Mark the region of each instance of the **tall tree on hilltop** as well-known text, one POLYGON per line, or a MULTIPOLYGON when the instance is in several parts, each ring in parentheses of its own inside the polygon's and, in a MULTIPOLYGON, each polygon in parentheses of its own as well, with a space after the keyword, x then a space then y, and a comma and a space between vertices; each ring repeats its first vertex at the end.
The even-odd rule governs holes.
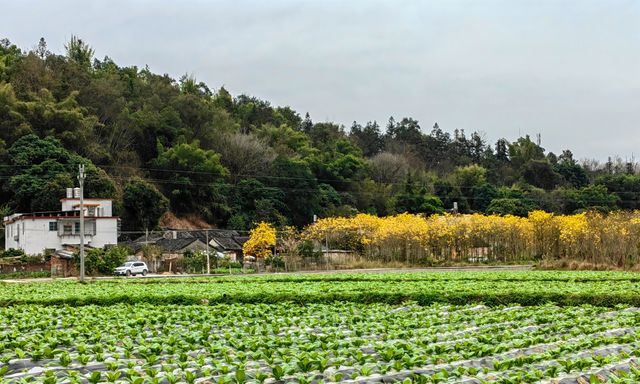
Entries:
POLYGON ((67 58, 77 64, 81 67, 87 69, 91 68, 92 61, 94 54, 94 49, 92 48, 86 43, 75 35, 72 35, 70 40, 65 46, 67 58))

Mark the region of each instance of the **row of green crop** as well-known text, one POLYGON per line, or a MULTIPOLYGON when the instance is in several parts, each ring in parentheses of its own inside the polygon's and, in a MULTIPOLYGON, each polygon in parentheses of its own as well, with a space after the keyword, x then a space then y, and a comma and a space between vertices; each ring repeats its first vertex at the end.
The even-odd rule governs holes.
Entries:
POLYGON ((634 282, 640 282, 640 273, 633 272, 567 271, 532 271, 449 271, 431 272, 417 271, 368 273, 356 272, 312 273, 293 273, 249 275, 234 275, 203 277, 186 277, 131 279, 121 278, 121 282, 129 284, 183 283, 221 283, 234 281, 259 282, 364 282, 382 282, 461 281, 492 281, 515 282, 528 281, 547 282, 601 282, 610 281, 615 283, 619 281, 634 282))
POLYGON ((319 281, 273 282, 256 279, 207 282, 156 282, 152 284, 134 284, 118 281, 100 281, 84 284, 69 281, 61 282, 21 284, 3 284, 0 290, 0 305, 34 304, 53 305, 65 304, 72 305, 132 303, 173 304, 230 303, 275 303, 286 301, 301 303, 328 303, 339 301, 366 303, 386 303, 391 304, 412 301, 425 305, 437 302, 460 304, 478 302, 493 305, 516 303, 523 305, 538 305, 551 302, 561 305, 575 305, 588 304, 611 307, 620 304, 640 306, 640 284, 630 281, 595 281, 585 282, 563 281, 521 281, 516 283, 509 281, 456 280, 410 281, 319 281))
MULTIPOLYGON (((457 280, 474 281, 555 281, 579 282, 618 281, 640 282, 640 273, 633 272, 593 271, 543 271, 526 270, 522 271, 446 271, 430 272, 418 271, 367 273, 353 272, 291 274, 270 274, 251 276, 236 276, 205 278, 196 278, 192 280, 201 282, 241 280, 280 282, 335 281, 341 282, 350 281, 423 281, 457 280)), ((149 282, 144 280, 129 280, 134 283, 144 283, 149 282)))
POLYGON ((437 382, 447 378, 474 377, 490 382, 508 382, 488 378, 518 378, 527 373, 526 382, 602 366, 640 353, 635 329, 640 325, 640 316, 636 311, 620 308, 614 311, 590 306, 559 308, 554 306, 518 307, 453 306, 440 304, 429 306, 407 303, 402 306, 347 303, 297 305, 290 302, 270 305, 155 306, 150 304, 72 307, 26 305, 0 308, 0 376, 4 375, 3 382, 16 383, 34 379, 39 383, 121 382, 138 383, 181 382, 194 383, 198 377, 217 383, 263 382, 269 380, 304 383, 356 379, 366 383, 372 375, 382 375, 394 380, 413 372, 412 381, 437 382), (611 353, 606 358, 590 352, 598 348, 611 348, 611 353))

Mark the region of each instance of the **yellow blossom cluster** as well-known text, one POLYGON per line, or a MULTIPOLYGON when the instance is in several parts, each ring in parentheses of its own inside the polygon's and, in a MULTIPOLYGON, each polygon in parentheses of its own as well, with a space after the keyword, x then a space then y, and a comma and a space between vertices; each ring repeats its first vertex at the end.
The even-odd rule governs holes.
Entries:
POLYGON ((592 212, 569 215, 556 215, 541 211, 532 211, 525 217, 474 214, 462 215, 437 215, 429 216, 406 214, 384 217, 362 214, 350 218, 338 217, 321 219, 304 230, 303 237, 321 242, 330 242, 333 246, 357 251, 370 258, 389 261, 400 261, 412 263, 487 261, 500 261, 507 262, 565 258, 599 263, 634 264, 640 259, 640 212, 617 212, 606 214, 592 212))
POLYGON ((255 228, 250 231, 250 236, 243 246, 243 253, 246 255, 253 256, 259 259, 265 258, 271 255, 273 247, 276 245, 276 231, 272 224, 263 222, 260 222, 255 228))

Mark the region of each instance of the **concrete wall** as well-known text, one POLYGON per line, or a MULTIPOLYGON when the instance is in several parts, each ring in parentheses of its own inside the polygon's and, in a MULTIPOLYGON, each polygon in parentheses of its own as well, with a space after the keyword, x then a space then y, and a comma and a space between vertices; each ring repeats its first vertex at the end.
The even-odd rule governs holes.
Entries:
MULTIPOLYGON (((106 217, 112 216, 112 201, 108 199, 89 199, 84 199, 85 204, 90 205, 98 204, 102 211, 99 216, 106 217)), ((80 199, 61 199, 61 206, 63 211, 70 211, 79 209, 80 199)))
MULTIPOLYGON (((49 231, 49 222, 58 222, 59 229, 62 224, 55 218, 48 218, 41 217, 33 219, 27 218, 18 220, 5 226, 5 249, 13 248, 16 249, 21 249, 27 254, 31 255, 42 254, 45 249, 53 249, 58 250, 63 248, 63 244, 76 245, 80 245, 80 238, 79 234, 74 233, 70 235, 60 235, 58 230, 49 231), (18 235, 18 241, 13 237, 18 235), (18 234, 18 227, 20 231, 18 234)), ((118 232, 117 227, 117 218, 101 218, 95 219, 96 233, 94 236, 85 236, 85 244, 97 248, 101 248, 107 245, 116 245, 118 232)), ((62 219, 66 221, 69 219, 62 219)))
POLYGON ((49 231, 49 222, 56 222, 56 218, 48 219, 39 219, 30 219, 18 220, 6 226, 5 231, 5 249, 13 248, 16 249, 21 249, 27 254, 34 255, 43 253, 45 249, 60 249, 60 239, 57 231, 49 231), (19 240, 14 240, 17 234, 19 240))
POLYGON ((90 243, 91 247, 100 248, 106 245, 117 245, 117 241, 118 231, 117 225, 118 223, 117 218, 106 218, 102 219, 96 219, 96 234, 90 243))

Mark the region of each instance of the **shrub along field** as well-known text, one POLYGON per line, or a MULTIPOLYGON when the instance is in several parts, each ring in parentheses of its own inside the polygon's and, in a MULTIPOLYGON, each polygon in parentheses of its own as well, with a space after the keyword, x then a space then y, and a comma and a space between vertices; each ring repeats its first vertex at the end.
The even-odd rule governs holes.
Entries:
POLYGON ((360 273, 292 275, 270 275, 182 279, 125 279, 113 281, 3 284, 0 291, 0 374, 4 383, 99 383, 103 382, 132 383, 332 382, 503 383, 539 382, 544 383, 632 383, 640 381, 638 328, 640 324, 640 276, 631 273, 569 272, 542 272, 360 273))

